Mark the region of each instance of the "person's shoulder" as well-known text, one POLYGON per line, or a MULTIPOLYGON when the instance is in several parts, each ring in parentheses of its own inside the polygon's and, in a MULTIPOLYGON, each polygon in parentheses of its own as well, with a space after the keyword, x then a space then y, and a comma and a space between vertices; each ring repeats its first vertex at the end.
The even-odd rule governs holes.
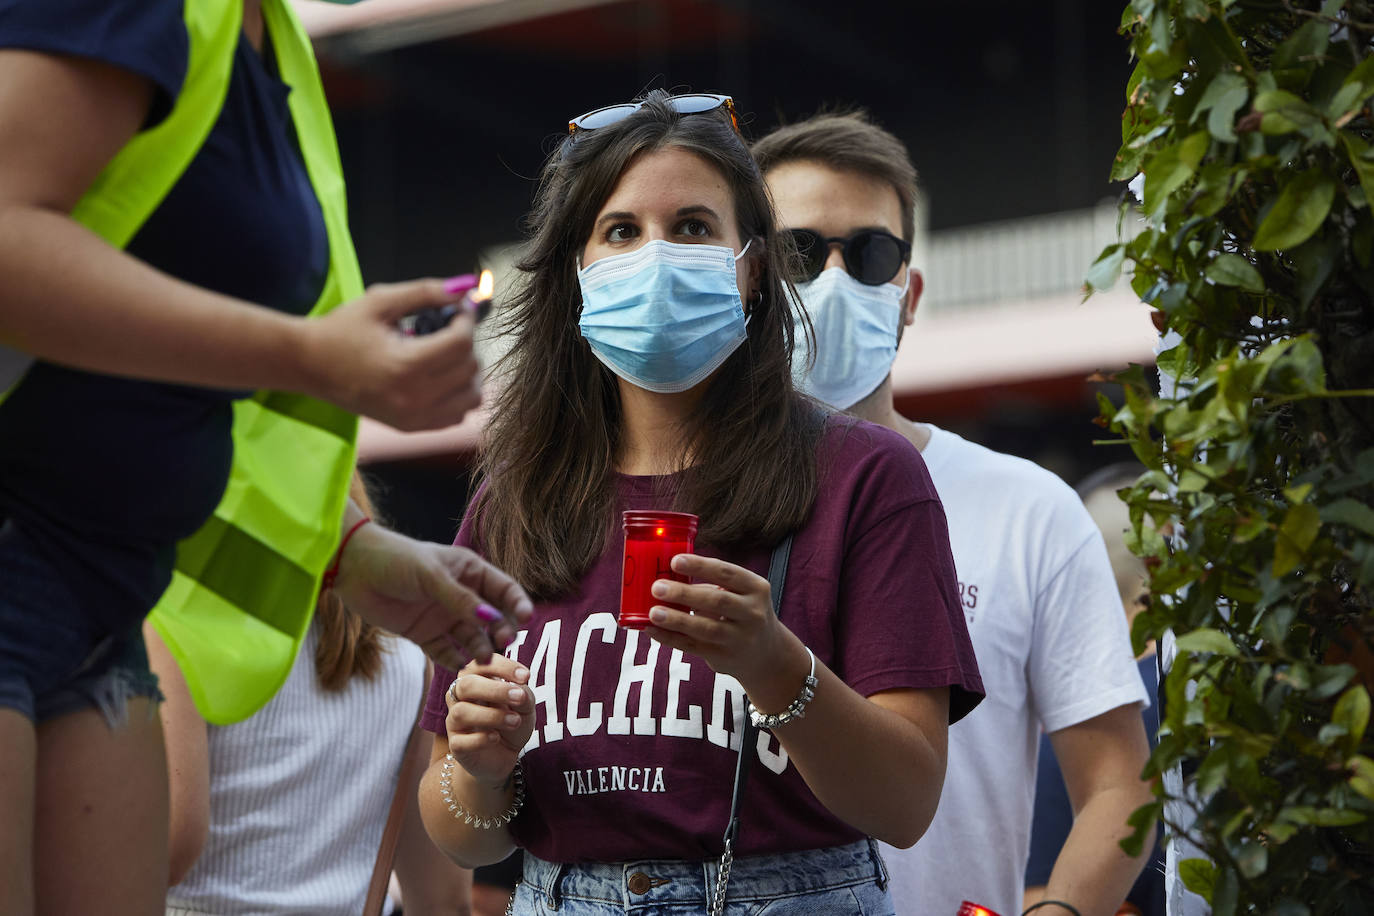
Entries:
POLYGON ((915 502, 939 499, 920 453, 904 436, 886 427, 843 414, 835 413, 827 415, 821 441, 820 456, 821 485, 826 490, 863 490, 893 502, 915 502))
POLYGON ((953 486, 977 486, 981 492, 1004 491, 1008 498, 1079 512, 1082 508, 1081 501, 1075 492, 1059 475, 1029 459, 992 449, 930 424, 931 440, 924 453, 932 476, 942 491, 947 483, 953 486))
POLYGON ((826 415, 822 435, 822 451, 830 457, 852 460, 886 460, 909 461, 913 454, 919 459, 919 453, 911 443, 900 434, 886 427, 842 413, 835 412, 826 415))
POLYGON ((159 94, 149 123, 159 120, 180 92, 190 58, 184 0, 7 0, 0 0, 0 46, 100 61, 149 79, 159 94))

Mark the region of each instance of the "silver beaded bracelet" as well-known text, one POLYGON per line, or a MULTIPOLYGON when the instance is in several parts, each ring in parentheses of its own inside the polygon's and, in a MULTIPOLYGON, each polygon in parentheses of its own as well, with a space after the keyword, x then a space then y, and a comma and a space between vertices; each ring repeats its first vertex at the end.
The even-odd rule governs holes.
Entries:
POLYGON ((525 786, 522 768, 518 760, 512 772, 515 790, 514 798, 509 808, 499 815, 489 816, 478 815, 465 809, 453 796, 451 786, 451 774, 457 760, 449 753, 441 767, 440 789, 444 802, 455 818, 478 829, 491 829, 504 827, 510 823, 522 807, 525 797, 525 786))
POLYGON ((816 658, 811 650, 807 647, 811 662, 810 672, 806 678, 797 696, 781 714, 770 715, 761 713, 749 702, 749 714, 752 725, 757 728, 770 729, 804 717, 807 704, 813 699, 818 681, 815 675, 816 658))

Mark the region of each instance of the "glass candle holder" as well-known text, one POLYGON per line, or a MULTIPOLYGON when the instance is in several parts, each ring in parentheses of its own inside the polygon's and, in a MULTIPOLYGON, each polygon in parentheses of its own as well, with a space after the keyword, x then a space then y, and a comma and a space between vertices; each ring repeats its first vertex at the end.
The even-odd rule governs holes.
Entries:
POLYGON ((652 606, 659 605, 685 611, 691 609, 654 598, 651 592, 652 583, 660 578, 687 583, 688 577, 675 573, 669 564, 676 554, 694 552, 698 517, 689 513, 662 511, 626 510, 623 514, 625 540, 621 604, 618 622, 621 627, 642 629, 650 625, 649 611, 652 606))

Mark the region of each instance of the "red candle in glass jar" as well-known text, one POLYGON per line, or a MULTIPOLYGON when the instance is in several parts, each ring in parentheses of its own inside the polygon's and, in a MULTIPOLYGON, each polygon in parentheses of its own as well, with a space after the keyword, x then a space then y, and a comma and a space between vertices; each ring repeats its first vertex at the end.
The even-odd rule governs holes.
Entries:
POLYGON ((964 900, 961 904, 956 916, 1000 916, 996 912, 986 907, 964 900))
POLYGON ((652 583, 660 578, 687 583, 689 578, 672 571, 670 564, 676 554, 693 552, 699 517, 688 513, 660 511, 628 510, 623 513, 625 544, 619 626, 641 630, 650 625, 649 611, 652 606, 659 605, 685 611, 691 609, 654 598, 651 592, 652 583))

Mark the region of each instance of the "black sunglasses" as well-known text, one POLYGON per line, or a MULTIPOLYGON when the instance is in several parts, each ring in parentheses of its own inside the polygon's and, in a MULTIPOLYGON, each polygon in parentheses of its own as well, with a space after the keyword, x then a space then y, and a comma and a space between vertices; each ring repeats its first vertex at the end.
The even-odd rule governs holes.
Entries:
POLYGON ((841 244, 843 263, 848 273, 863 284, 875 286, 891 281, 901 265, 910 259, 911 244, 889 232, 879 229, 862 229, 846 237, 825 237, 814 230, 802 228, 787 230, 800 256, 799 275, 793 278, 794 282, 812 281, 824 270, 831 245, 841 244))
MULTIPOLYGON (((738 120, 732 98, 726 95, 703 93, 692 93, 670 96, 663 101, 681 115, 699 114, 725 107, 735 132, 739 132, 738 120)), ((602 107, 585 113, 569 121, 568 127, 570 136, 581 130, 592 130, 607 127, 627 118, 643 106, 643 100, 602 107)))

